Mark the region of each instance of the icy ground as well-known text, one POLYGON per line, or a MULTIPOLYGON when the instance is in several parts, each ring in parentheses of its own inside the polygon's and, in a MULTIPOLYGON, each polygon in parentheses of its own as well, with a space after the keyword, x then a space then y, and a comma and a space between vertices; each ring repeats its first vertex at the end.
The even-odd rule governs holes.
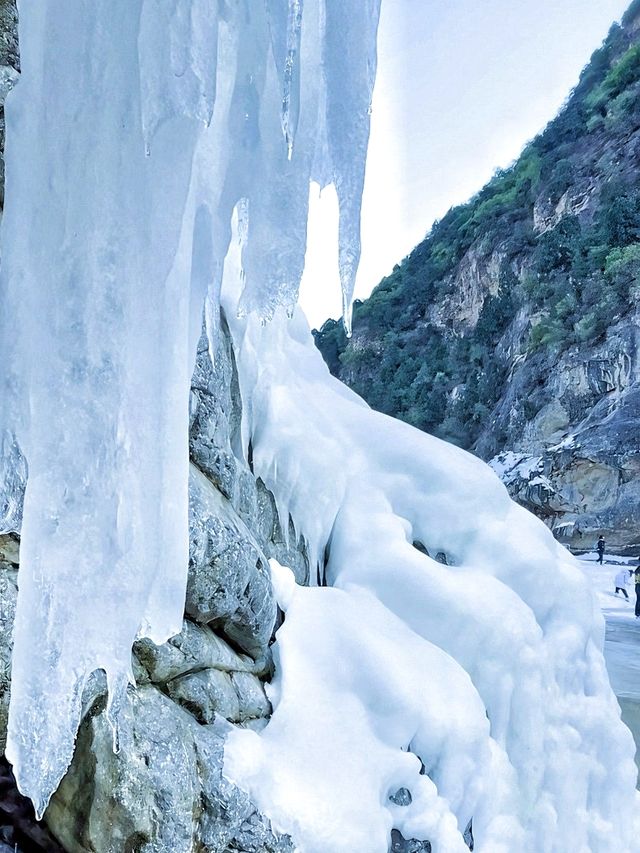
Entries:
POLYGON ((640 766, 640 620, 636 620, 634 615, 635 593, 633 581, 628 586, 629 602, 621 594, 615 595, 614 578, 622 566, 636 567, 638 561, 613 555, 605 555, 605 565, 598 565, 595 554, 586 554, 580 559, 596 593, 606 624, 605 646, 604 652, 611 683, 621 708, 623 720, 630 729, 639 748, 636 753, 636 763, 640 766))

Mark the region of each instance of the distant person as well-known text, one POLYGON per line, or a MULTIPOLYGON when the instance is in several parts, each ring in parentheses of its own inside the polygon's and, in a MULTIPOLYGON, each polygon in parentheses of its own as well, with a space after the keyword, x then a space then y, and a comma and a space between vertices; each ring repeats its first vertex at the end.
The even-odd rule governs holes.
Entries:
POLYGON ((618 572, 615 577, 615 594, 622 593, 628 602, 629 598, 626 587, 634 570, 624 569, 618 572))
POLYGON ((635 613, 636 618, 640 618, 640 564, 636 569, 634 574, 635 576, 635 590, 636 594, 635 613))
POLYGON ((602 565, 605 551, 606 544, 605 541, 604 536, 601 535, 598 540, 596 545, 596 549, 598 554, 598 558, 597 562, 602 565))

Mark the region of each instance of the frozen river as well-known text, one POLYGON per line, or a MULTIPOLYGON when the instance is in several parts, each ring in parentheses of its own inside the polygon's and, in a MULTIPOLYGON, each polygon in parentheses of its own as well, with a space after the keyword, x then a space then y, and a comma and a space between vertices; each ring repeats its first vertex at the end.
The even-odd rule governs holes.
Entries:
POLYGON ((636 762, 640 767, 640 619, 636 620, 634 615, 635 593, 633 580, 628 585, 629 603, 620 595, 615 595, 614 577, 622 566, 628 565, 634 568, 638 565, 637 561, 608 555, 602 567, 595 562, 595 555, 586 555, 580 559, 595 588, 606 623, 605 648, 605 658, 611 682, 621 708, 623 720, 633 733, 637 745, 636 762))

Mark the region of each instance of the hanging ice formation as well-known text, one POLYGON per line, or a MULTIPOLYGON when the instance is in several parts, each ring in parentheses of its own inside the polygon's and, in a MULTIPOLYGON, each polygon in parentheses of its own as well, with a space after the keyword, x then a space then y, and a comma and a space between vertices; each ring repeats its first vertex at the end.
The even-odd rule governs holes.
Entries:
POLYGON ((305 853, 386 853, 392 826, 408 837, 430 838, 434 853, 463 853, 462 829, 473 818, 475 849, 484 853, 601 853, 638 850, 633 745, 607 681, 602 655, 602 624, 579 570, 541 524, 511 503, 503 487, 480 461, 375 412, 328 375, 303 319, 293 308, 304 259, 309 180, 335 183, 340 207, 340 265, 347 310, 358 256, 358 206, 363 177, 378 9, 374 0, 232 0, 50 0, 21 6, 22 79, 8 105, 7 201, 2 238, 4 425, 15 434, 28 462, 8 750, 20 783, 41 813, 71 758, 83 683, 95 667, 107 670, 114 728, 129 679, 130 645, 138 632, 160 642, 179 628, 186 568, 187 407, 190 373, 206 295, 212 335, 221 285, 239 367, 246 446, 251 441, 255 470, 275 493, 281 513, 293 516, 334 588, 297 589, 285 570, 274 567, 277 592, 287 618, 277 640, 272 720, 261 735, 241 731, 228 738, 227 770, 305 853), (243 241, 241 265, 231 240, 234 209, 243 241), (423 554, 447 553, 446 566, 423 554))
POLYGON ((341 209, 340 260, 346 305, 350 300, 359 251, 359 214, 374 73, 378 0, 346 4, 339 0, 168 0, 45 0, 20 5, 21 80, 7 105, 7 191, 2 236, 2 349, 5 446, 13 449, 13 433, 28 462, 8 747, 20 786, 41 814, 71 759, 85 677, 96 668, 106 669, 114 726, 130 679, 130 646, 138 633, 160 642, 180 630, 187 565, 187 427, 189 386, 206 294, 215 307, 236 205, 248 216, 242 308, 268 319, 279 305, 293 310, 304 262, 309 181, 336 185, 341 209))

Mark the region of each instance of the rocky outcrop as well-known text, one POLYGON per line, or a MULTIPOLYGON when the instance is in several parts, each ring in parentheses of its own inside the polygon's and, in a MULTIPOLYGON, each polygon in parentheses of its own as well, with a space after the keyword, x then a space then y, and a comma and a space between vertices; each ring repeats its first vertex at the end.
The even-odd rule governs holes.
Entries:
MULTIPOLYGON (((242 408, 232 345, 227 325, 223 316, 214 359, 210 357, 207 338, 203 335, 199 344, 198 355, 191 388, 190 423, 190 453, 193 464, 216 488, 228 509, 236 514, 236 523, 251 529, 253 539, 264 558, 274 558, 291 568, 298 582, 303 584, 309 581, 309 569, 304 543, 297 533, 292 518, 288 522, 288 530, 283 530, 274 498, 260 479, 255 479, 245 462, 241 439, 242 408)), ((198 492, 197 488, 192 488, 192 504, 198 492)))
POLYGON ((0 537, 0 716, 0 753, 4 753, 10 691, 12 642, 12 629, 15 617, 17 597, 18 543, 14 536, 6 535, 0 537))
POLYGON ((500 274, 504 259, 502 253, 498 250, 488 255, 478 247, 474 246, 465 254, 454 275, 450 276, 448 287, 452 297, 445 302, 428 305, 426 312, 426 318, 428 323, 445 330, 454 328, 461 331, 474 328, 477 324, 485 301, 490 296, 496 296, 499 290, 500 274))
POLYGON ((562 541, 577 551, 592 549, 599 535, 604 533, 610 550, 631 556, 640 552, 640 530, 638 512, 640 504, 640 363, 638 358, 640 339, 640 316, 634 312, 607 332, 605 339, 593 345, 571 348, 556 364, 545 367, 538 358, 520 363, 514 370, 508 390, 494 413, 495 421, 479 440, 477 449, 490 463, 503 479, 513 497, 545 521, 562 541), (531 373, 535 375, 535 393, 543 404, 531 419, 526 418, 527 395, 533 381, 531 373), (495 446, 496 422, 505 437, 503 444, 512 449, 491 456, 495 446))
POLYGON ((18 40, 16 0, 0 0, 0 210, 4 204, 4 153, 5 131, 4 102, 9 92, 13 87, 18 78, 20 69, 20 62, 18 40))
POLYGON ((68 853, 120 851, 167 851, 187 853, 195 849, 223 853, 243 850, 264 853, 287 853, 293 849, 289 841, 274 834, 266 820, 259 815, 247 796, 222 777, 224 727, 200 724, 190 711, 178 705, 156 687, 147 684, 132 692, 118 754, 113 753, 113 733, 107 719, 103 701, 99 700, 86 717, 79 732, 74 761, 51 802, 45 819, 68 853))
MULTIPOLYGON (((131 689, 118 752, 113 752, 113 733, 106 717, 106 687, 101 673, 95 673, 84 693, 84 715, 71 766, 45 813, 45 826, 37 827, 32 817, 33 832, 50 833, 68 853, 171 853, 204 850, 214 853, 286 853, 292 849, 290 841, 274 832, 247 796, 222 776, 224 737, 231 726, 262 728, 272 711, 266 689, 272 670, 270 644, 278 615, 268 569, 268 558, 275 556, 292 567, 301 584, 310 578, 306 548, 290 519, 288 537, 283 533, 274 498, 261 481, 256 480, 239 452, 239 434, 242 411, 230 337, 223 321, 213 362, 204 337, 199 348, 191 398, 191 464, 189 498, 190 557, 184 622, 181 633, 159 647, 148 640, 138 640, 133 651, 133 669, 138 689, 131 689)), ((19 581, 19 538, 15 535, 0 536, 0 737, 4 746, 10 689, 11 636, 19 581)), ((20 516, 21 477, 15 482, 16 519, 20 516)), ((17 838, 17 829, 7 817, 9 837, 17 838)))

